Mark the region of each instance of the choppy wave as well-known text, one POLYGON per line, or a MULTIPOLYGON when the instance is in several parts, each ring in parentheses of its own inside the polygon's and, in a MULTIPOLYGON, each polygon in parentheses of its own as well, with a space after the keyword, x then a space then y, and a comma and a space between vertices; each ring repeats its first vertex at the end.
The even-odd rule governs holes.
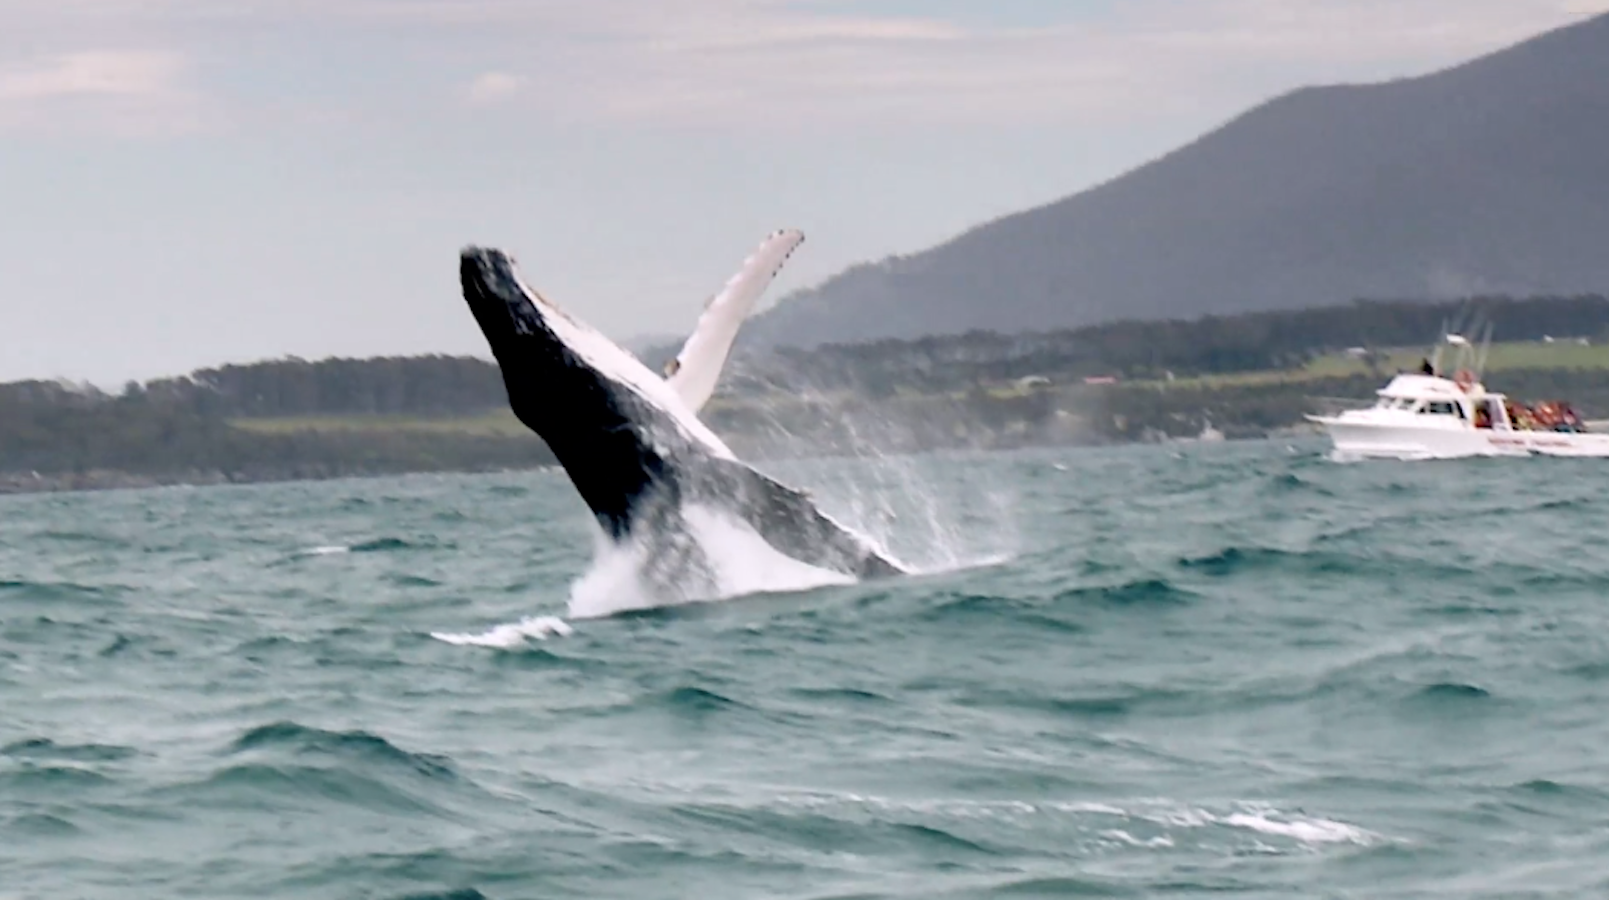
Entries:
POLYGON ((1120 607, 1145 606, 1171 606, 1188 604, 1196 597, 1193 593, 1160 578, 1148 578, 1120 584, 1075 588, 1058 593, 1055 598, 1056 604, 1083 604, 1092 603, 1120 607))
POLYGON ((403 751, 382 737, 363 731, 336 732, 301 725, 294 722, 282 721, 254 728, 239 737, 229 749, 230 753, 238 754, 261 750, 286 751, 295 755, 326 755, 334 757, 352 757, 385 765, 402 765, 431 777, 447 777, 453 775, 451 767, 443 758, 403 751))
POLYGON ((24 602, 78 604, 115 603, 117 590, 101 586, 58 581, 0 580, 0 601, 11 603, 24 602))
POLYGON ((108 762, 126 759, 139 752, 130 746, 95 744, 60 744, 49 738, 34 738, 16 741, 0 748, 0 756, 32 760, 64 760, 78 762, 108 762))
POLYGON ((788 480, 824 489, 845 521, 861 514, 925 574, 864 584, 778 581, 740 539, 726 542, 734 575, 722 590, 634 594, 630 563, 600 559, 586 511, 560 473, 489 475, 86 495, 0 499, 0 895, 61 897, 410 898, 805 896, 809 897, 1158 896, 1596 896, 1609 878, 1609 776, 1604 775, 1609 510, 1593 501, 1609 471, 1568 461, 1527 464, 1519 491, 1501 463, 1337 467, 1309 451, 1232 443, 1179 453, 1139 449, 919 457, 913 482, 840 460, 802 465, 788 480), (930 502, 889 500, 911 482, 935 493, 930 502), (947 568, 944 561, 994 556, 988 568, 947 568), (737 602, 674 605, 737 593, 737 602), (998 495, 1013 524, 996 528, 998 495))

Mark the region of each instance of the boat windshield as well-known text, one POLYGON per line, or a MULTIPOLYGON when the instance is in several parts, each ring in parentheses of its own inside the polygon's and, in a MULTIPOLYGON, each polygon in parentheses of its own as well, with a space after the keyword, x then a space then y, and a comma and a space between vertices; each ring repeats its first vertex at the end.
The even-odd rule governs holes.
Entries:
POLYGON ((1409 398, 1387 397, 1381 397, 1377 402, 1376 407, 1382 409, 1411 409, 1414 405, 1416 401, 1409 398))
POLYGON ((1440 415, 1457 416, 1464 419, 1464 414, 1459 404, 1451 401, 1428 401, 1418 412, 1423 415, 1440 415))

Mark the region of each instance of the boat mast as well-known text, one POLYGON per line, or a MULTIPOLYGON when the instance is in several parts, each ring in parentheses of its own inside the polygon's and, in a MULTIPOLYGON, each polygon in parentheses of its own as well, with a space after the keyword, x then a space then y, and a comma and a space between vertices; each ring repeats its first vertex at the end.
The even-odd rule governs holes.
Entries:
POLYGON ((1483 382, 1484 368, 1488 359, 1494 325, 1489 319, 1484 327, 1479 350, 1475 363, 1474 371, 1477 382, 1483 382))

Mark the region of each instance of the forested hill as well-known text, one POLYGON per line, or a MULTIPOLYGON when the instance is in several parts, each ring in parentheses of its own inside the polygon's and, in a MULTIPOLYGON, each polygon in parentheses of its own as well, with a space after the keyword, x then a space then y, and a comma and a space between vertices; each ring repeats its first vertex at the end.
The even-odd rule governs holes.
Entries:
POLYGON ((118 395, 87 386, 35 381, 0 385, 0 491, 44 487, 113 486, 141 483, 251 481, 442 470, 520 468, 553 461, 540 441, 520 428, 465 426, 474 417, 507 408, 499 370, 489 362, 471 358, 418 357, 310 362, 292 359, 200 370, 188 376, 128 384, 118 395), (427 428, 433 419, 447 425, 427 428))
POLYGON ((728 386, 741 390, 747 379, 801 379, 818 388, 842 387, 877 394, 903 388, 931 391, 962 390, 974 384, 1005 381, 1038 375, 1064 381, 1094 376, 1119 376, 1130 379, 1267 371, 1299 367, 1315 356, 1354 348, 1427 347, 1448 329, 1465 329, 1476 339, 1484 327, 1502 341, 1538 341, 1551 337, 1599 337, 1609 333, 1609 300, 1601 295, 1523 299, 1493 298, 1436 303, 1418 301, 1360 302, 1316 309, 1252 313, 1190 320, 1124 321, 1078 329, 1013 335, 976 331, 961 335, 822 346, 810 351, 782 348, 740 366, 728 386))
MULTIPOLYGON (((1452 302, 1370 301, 1315 309, 1205 317, 1194 320, 1132 321, 1020 335, 978 331, 960 335, 823 346, 813 351, 783 348, 773 355, 746 355, 722 383, 723 396, 741 395, 757 376, 799 380, 815 387, 861 390, 876 394, 897 385, 916 390, 957 390, 978 383, 1041 375, 1069 378, 1109 375, 1137 378, 1271 370, 1299 366, 1312 356, 1349 348, 1428 346, 1448 327, 1489 326, 1500 341, 1533 341, 1546 337, 1597 336, 1609 330, 1609 300, 1597 294, 1572 297, 1488 298, 1452 302)), ((469 357, 425 356, 307 361, 295 358, 199 370, 188 376, 129 385, 123 393, 197 414, 228 419, 322 416, 464 417, 507 408, 507 398, 499 369, 490 361, 469 357)))
MULTIPOLYGON (((399 472, 524 467, 553 461, 542 443, 512 419, 498 367, 487 360, 438 356, 376 359, 282 360, 201 370, 187 376, 129 384, 119 393, 38 380, 0 385, 0 489, 29 489, 35 478, 48 485, 95 483, 94 471, 117 473, 114 483, 310 478, 399 472)), ((857 406, 872 419, 893 408, 878 405, 927 397, 942 405, 963 394, 969 400, 947 408, 934 440, 970 429, 992 430, 1024 414, 990 390, 1035 375, 1066 387, 1096 375, 1131 381, 1293 369, 1335 350, 1428 346, 1449 326, 1488 324, 1502 341, 1609 336, 1609 298, 1583 296, 1517 300, 1501 298, 1438 304, 1409 301, 1366 302, 1330 308, 1203 318, 1195 321, 1125 322, 1014 337, 986 332, 919 340, 825 346, 810 352, 793 350, 736 359, 706 417, 716 429, 736 439, 752 423, 767 421, 767 404, 806 393, 857 406)), ((1299 408, 1303 398, 1296 393, 1282 400, 1281 417, 1299 408)), ((799 435, 808 443, 811 422, 831 421, 827 418, 805 419, 799 435)), ((1040 402, 1033 416, 1054 412, 1040 402)))
POLYGON ((1444 298, 1478 293, 1541 294, 1609 291, 1609 15, 1603 15, 1437 74, 1376 84, 1308 88, 1274 99, 1181 149, 1105 184, 1048 205, 986 223, 938 247, 853 268, 817 287, 785 297, 746 330, 745 341, 800 346, 971 331, 1035 332, 1125 318, 1176 319, 1253 310, 1316 307, 1363 297, 1444 298))
POLYGON ((506 395, 499 369, 488 361, 467 357, 424 356, 363 359, 332 359, 310 362, 296 358, 199 370, 182 379, 168 379, 130 388, 189 403, 197 410, 232 417, 268 417, 322 415, 379 415, 454 416, 478 413, 506 406, 506 395))

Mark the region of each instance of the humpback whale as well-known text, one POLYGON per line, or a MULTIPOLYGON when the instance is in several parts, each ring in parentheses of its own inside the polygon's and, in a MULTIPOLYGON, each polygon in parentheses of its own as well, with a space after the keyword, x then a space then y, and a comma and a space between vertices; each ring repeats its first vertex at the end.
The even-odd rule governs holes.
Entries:
POLYGON ((515 417, 547 443, 608 538, 618 543, 641 541, 648 549, 646 574, 668 584, 710 573, 709 562, 687 530, 682 514, 691 505, 722 511, 751 527, 766 543, 785 556, 823 569, 862 578, 897 575, 905 571, 868 540, 821 512, 804 492, 782 484, 741 461, 696 415, 713 390, 743 317, 803 236, 794 230, 774 233, 706 306, 697 326, 662 378, 635 357, 525 284, 510 256, 497 249, 469 246, 460 251, 461 292, 498 362, 515 417))

